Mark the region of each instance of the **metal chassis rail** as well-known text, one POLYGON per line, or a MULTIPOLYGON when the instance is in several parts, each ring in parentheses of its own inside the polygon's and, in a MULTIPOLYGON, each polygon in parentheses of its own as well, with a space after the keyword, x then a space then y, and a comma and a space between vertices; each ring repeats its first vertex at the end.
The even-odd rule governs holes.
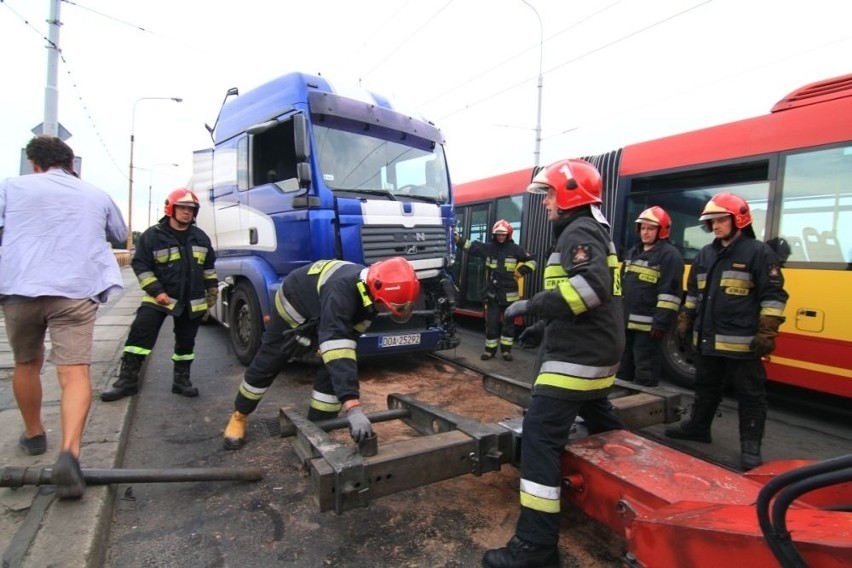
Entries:
MULTIPOLYGON (((313 423, 290 407, 281 408, 279 414, 281 436, 294 438, 293 446, 312 482, 314 497, 321 511, 333 510, 339 514, 354 508, 368 506, 371 499, 467 474, 479 475, 500 469, 503 463, 520 464, 521 420, 513 420, 492 424, 485 424, 418 400, 408 395, 395 393, 387 396, 388 410, 366 415, 372 423, 400 419, 421 436, 380 446, 378 453, 372 456, 361 455, 357 449, 336 439, 327 432, 348 427, 348 422, 342 418, 313 423)), ((633 429, 676 419, 680 410, 680 394, 662 389, 647 389, 619 381, 616 396, 611 399, 623 420, 633 429)), ((499 375, 485 375, 482 384, 486 391, 525 408, 529 404, 530 386, 499 375)))
MULTIPOLYGON (((389 409, 400 411, 400 418, 422 436, 416 438, 394 442, 380 447, 378 454, 370 457, 361 456, 356 449, 338 441, 325 431, 331 421, 313 424, 291 407, 280 408, 281 432, 295 432, 293 445, 311 479, 315 499, 321 511, 333 510, 339 514, 357 507, 367 507, 371 499, 467 474, 481 475, 487 472, 499 470, 501 465, 512 459, 512 432, 499 425, 486 425, 419 401, 407 395, 391 394, 387 397, 389 409)), ((367 414, 372 422, 374 414, 367 414)))

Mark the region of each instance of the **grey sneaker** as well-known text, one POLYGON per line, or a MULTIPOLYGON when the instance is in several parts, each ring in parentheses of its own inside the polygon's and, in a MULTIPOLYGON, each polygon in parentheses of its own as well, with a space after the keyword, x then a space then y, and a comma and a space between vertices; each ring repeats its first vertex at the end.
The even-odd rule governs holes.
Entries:
POLYGON ((45 453, 47 448, 46 434, 43 433, 27 439, 25 433, 22 433, 19 440, 19 445, 26 454, 31 455, 40 455, 45 453))
POLYGON ((69 452, 65 451, 61 452, 52 470, 52 481, 56 488, 57 495, 61 499, 79 499, 84 493, 86 485, 78 460, 69 452))

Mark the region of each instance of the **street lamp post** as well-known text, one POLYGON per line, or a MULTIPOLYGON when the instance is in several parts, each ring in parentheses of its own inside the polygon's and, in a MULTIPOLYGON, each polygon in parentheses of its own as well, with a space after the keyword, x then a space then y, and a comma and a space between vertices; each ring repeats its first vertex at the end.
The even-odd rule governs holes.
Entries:
POLYGON ((525 0, 520 0, 532 9, 538 19, 540 28, 540 51, 539 70, 537 86, 538 93, 537 116, 535 135, 534 165, 537 169, 540 163, 541 127, 542 105, 543 79, 542 73, 543 59, 543 25, 539 14, 535 7, 525 0))
POLYGON ((132 247, 133 240, 132 233, 132 208, 133 200, 134 168, 133 164, 134 148, 134 143, 135 119, 137 106, 140 101, 147 100, 169 100, 180 103, 184 99, 177 97, 141 97, 135 100, 133 107, 130 140, 129 182, 128 209, 128 215, 127 224, 128 230, 126 248, 130 251, 132 247))
POLYGON ((148 207, 147 225, 149 228, 152 224, 151 220, 152 206, 152 191, 153 175, 157 167, 160 166, 178 167, 180 165, 177 163, 157 163, 153 164, 149 170, 148 207))

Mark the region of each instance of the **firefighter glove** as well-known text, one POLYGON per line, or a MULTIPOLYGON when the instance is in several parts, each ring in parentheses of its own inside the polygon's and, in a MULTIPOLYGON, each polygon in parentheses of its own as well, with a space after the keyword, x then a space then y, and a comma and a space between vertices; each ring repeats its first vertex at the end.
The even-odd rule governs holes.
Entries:
POLYGON ((523 315, 527 313, 528 305, 528 300, 520 300, 513 303, 509 306, 505 310, 504 314, 506 318, 512 318, 523 315))
POLYGON ((652 328, 649 333, 651 340, 658 341, 662 340, 665 335, 665 331, 661 329, 657 328, 652 328))
POLYGON ((208 308, 213 307, 215 304, 219 293, 218 288, 212 287, 207 289, 206 301, 208 308))
POLYGON ((312 354, 316 351, 317 347, 315 340, 317 323, 315 319, 311 319, 294 328, 284 331, 281 335, 286 339, 282 345, 281 351, 288 354, 291 358, 298 359, 312 354))
POLYGON ((533 325, 526 327, 518 338, 518 345, 524 348, 534 348, 539 346, 543 338, 544 334, 545 324, 544 320, 540 320, 533 325))
POLYGON ((348 410, 346 417, 349 423, 349 429, 352 440, 359 443, 370 437, 373 433, 372 427, 370 422, 359 406, 356 406, 348 410))
POLYGON ((679 338, 682 341, 692 334, 694 320, 693 316, 686 312, 680 311, 677 316, 677 324, 676 331, 679 338))
POLYGON ((783 320, 776 317, 768 316, 761 316, 758 321, 758 330, 751 342, 750 347, 755 353, 756 356, 761 357, 770 354, 775 348, 775 338, 778 334, 778 329, 783 320))
POLYGON ((522 264, 518 269, 517 272, 518 272, 520 276, 526 276, 532 273, 533 271, 531 267, 526 264, 522 264))

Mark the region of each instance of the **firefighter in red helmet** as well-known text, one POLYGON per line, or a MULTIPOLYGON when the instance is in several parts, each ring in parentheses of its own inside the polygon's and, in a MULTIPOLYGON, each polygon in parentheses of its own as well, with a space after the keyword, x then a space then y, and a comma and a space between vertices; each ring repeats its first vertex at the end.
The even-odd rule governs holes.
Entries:
POLYGON ((761 358, 773 351, 788 297, 778 257, 769 245, 757 239, 753 229, 749 204, 741 197, 728 193, 719 193, 708 202, 699 218, 713 232, 715 239, 699 251, 690 268, 685 299, 678 317, 677 333, 692 351, 696 369, 695 397, 690 418, 679 425, 665 429, 668 437, 711 443, 711 425, 722 398, 726 381, 730 379, 737 392, 742 469, 751 469, 762 464, 761 447, 767 411, 766 376, 761 358))
POLYGON ((609 224, 598 207, 602 200, 602 179, 596 168, 584 160, 563 160, 540 170, 528 188, 531 193, 544 193, 543 205, 552 224, 556 244, 548 258, 544 271, 544 290, 530 299, 517 302, 506 311, 507 318, 526 313, 542 318, 543 337, 537 358, 537 366, 530 405, 523 419, 520 494, 521 512, 515 534, 505 547, 485 552, 482 565, 488 568, 558 567, 560 563, 558 546, 562 479, 560 459, 575 419, 580 414, 592 433, 625 428, 606 397, 612 388, 624 345, 624 330, 621 301, 620 277, 615 249, 609 235, 609 224))
POLYGON ((139 374, 142 364, 154 347, 160 328, 166 317, 173 316, 175 341, 172 359, 175 365, 171 392, 188 397, 198 396, 198 390, 190 381, 190 367, 194 358, 195 337, 202 320, 218 296, 218 279, 214 267, 215 255, 210 239, 195 223, 200 207, 198 197, 190 189, 180 188, 171 192, 165 202, 164 215, 157 224, 145 230, 139 238, 131 265, 144 292, 145 292, 125 344, 118 379, 110 389, 101 393, 100 399, 107 402, 137 394, 139 387, 139 374))
POLYGON ((412 265, 402 257, 392 257, 367 266, 340 260, 321 260, 295 270, 287 275, 275 295, 273 312, 262 338, 262 343, 246 372, 236 395, 233 412, 224 432, 224 448, 235 450, 243 446, 248 415, 253 412, 279 373, 289 361, 312 355, 319 351, 321 362, 315 378, 307 418, 313 421, 335 418, 342 409, 349 422, 351 437, 358 443, 372 436, 372 428, 361 408, 356 353, 357 338, 365 331, 376 317, 387 317, 402 324, 411 317, 420 292, 420 283, 412 265))
POLYGON ((481 356, 482 361, 494 358, 499 345, 504 360, 511 361, 515 329, 514 318, 503 317, 504 312, 507 307, 520 299, 517 277, 530 275, 536 268, 535 257, 512 240, 513 227, 506 219, 500 219, 493 225, 491 241, 486 243, 466 240, 458 235, 454 235, 458 247, 472 256, 485 258, 485 295, 484 302, 486 321, 485 349, 481 356))
POLYGON ((643 210, 635 220, 639 242, 627 251, 622 267, 622 280, 626 333, 626 344, 618 375, 620 379, 645 386, 658 386, 660 379, 662 356, 662 341, 668 331, 674 327, 682 296, 684 262, 679 252, 669 241, 672 222, 665 210, 657 205, 643 210))

